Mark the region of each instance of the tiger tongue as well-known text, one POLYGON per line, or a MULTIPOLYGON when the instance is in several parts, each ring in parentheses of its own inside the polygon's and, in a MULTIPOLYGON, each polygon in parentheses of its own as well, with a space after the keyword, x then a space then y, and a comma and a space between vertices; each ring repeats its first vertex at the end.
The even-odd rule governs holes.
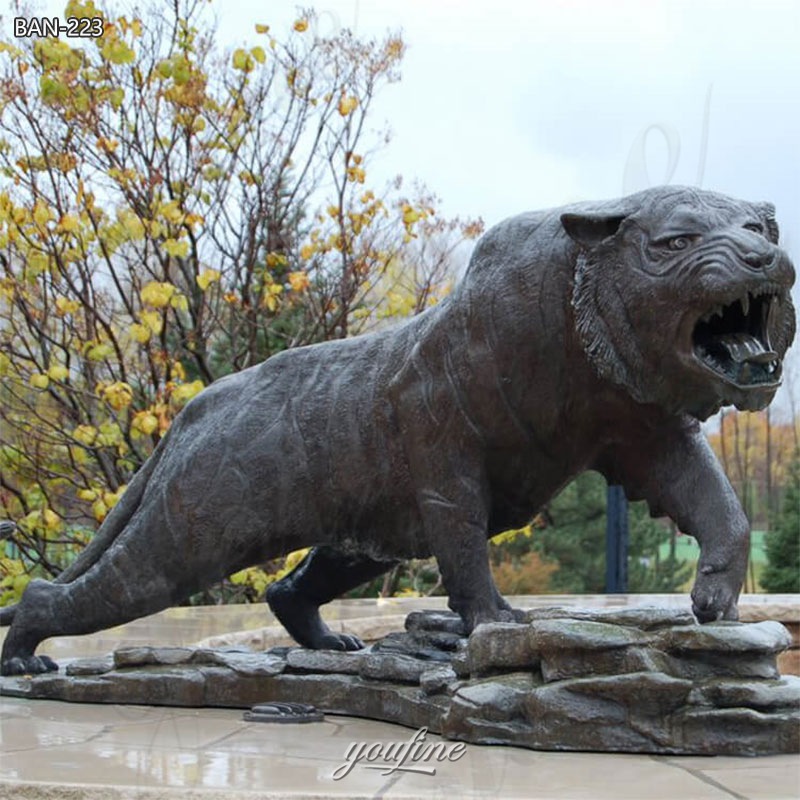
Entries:
POLYGON ((715 337, 715 343, 724 349, 732 360, 737 363, 753 363, 766 364, 779 359, 777 353, 767 349, 759 339, 747 333, 731 333, 715 337))

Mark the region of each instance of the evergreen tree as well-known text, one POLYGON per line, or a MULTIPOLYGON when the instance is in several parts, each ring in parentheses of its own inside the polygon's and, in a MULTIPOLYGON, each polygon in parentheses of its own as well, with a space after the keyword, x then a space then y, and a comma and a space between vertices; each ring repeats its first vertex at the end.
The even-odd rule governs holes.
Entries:
POLYGON ((674 548, 664 560, 660 556, 660 547, 673 535, 665 521, 651 518, 646 502, 629 503, 629 507, 628 591, 632 592, 666 593, 679 591, 692 578, 692 565, 675 557, 674 548))
MULTIPOLYGON (((606 523, 606 483, 600 474, 588 472, 579 476, 552 501, 547 510, 548 526, 534 533, 534 546, 544 558, 557 563, 559 568, 550 576, 550 587, 556 591, 570 593, 605 593, 606 523)), ((661 521, 650 518, 646 502, 629 503, 628 589, 632 592, 678 592, 691 577, 691 566, 671 556, 663 560, 659 557, 659 547, 670 538, 669 528, 661 521)))
POLYGON ((800 453, 795 459, 787 485, 782 509, 776 520, 773 528, 766 536, 766 547, 767 563, 761 578, 760 583, 766 591, 780 593, 800 593, 800 453))
POLYGON ((557 562, 558 568, 550 578, 550 586, 555 592, 574 593, 602 593, 605 589, 605 533, 606 519, 605 496, 606 483, 598 473, 588 472, 580 475, 573 481, 549 504, 546 515, 548 522, 546 527, 534 536, 534 545, 545 559, 557 562))

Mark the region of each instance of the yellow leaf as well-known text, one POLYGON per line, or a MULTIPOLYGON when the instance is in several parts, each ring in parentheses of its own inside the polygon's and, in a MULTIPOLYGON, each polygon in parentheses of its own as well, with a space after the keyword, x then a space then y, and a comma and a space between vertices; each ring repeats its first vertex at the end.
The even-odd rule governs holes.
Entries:
POLYGON ((203 383, 200 379, 196 381, 178 386, 172 391, 171 398, 178 403, 184 403, 186 402, 198 394, 205 388, 203 383))
POLYGON ((309 287, 310 281, 307 273, 303 271, 295 271, 289 273, 287 277, 293 291, 300 293, 309 287))
POLYGON ((79 465, 85 465, 89 462, 91 457, 87 453, 83 447, 72 446, 68 448, 70 456, 73 462, 79 465))
POLYGON ((32 374, 29 382, 32 387, 40 390, 44 390, 48 388, 49 384, 49 377, 45 374, 32 374))
POLYGON ((235 585, 243 585, 247 583, 250 568, 247 568, 229 576, 229 581, 235 585))
POLYGON ((173 200, 163 206, 160 210, 161 215, 169 222, 174 224, 178 224, 183 221, 184 215, 180 208, 178 201, 173 200))
POLYGON ((203 176, 206 180, 211 181, 217 180, 225 176, 224 170, 219 167, 215 165, 210 165, 205 167, 203 171, 203 176))
POLYGON ((121 410, 129 406, 132 401, 133 395, 133 390, 127 383, 118 381, 103 388, 102 393, 103 399, 116 410, 121 410))
POLYGON ((150 435, 158 429, 159 424, 158 417, 150 411, 142 411, 135 414, 131 424, 134 429, 145 435, 150 435))
POLYGON ((125 96, 125 92, 122 87, 118 87, 113 89, 109 95, 109 101, 112 106, 115 110, 119 110, 121 106, 125 96))
POLYGON ((354 182, 364 183, 366 174, 364 169, 358 166, 354 166, 347 169, 347 177, 349 181, 354 182))
POLYGON ((288 259, 285 254, 272 251, 266 255, 266 263, 271 269, 279 266, 284 266, 288 263, 288 259))
POLYGON ((106 344, 97 344, 89 347, 86 353, 87 358, 92 361, 101 361, 109 357, 114 353, 113 345, 105 343, 106 344))
POLYGON ((170 377, 175 380, 178 380, 182 382, 185 381, 186 375, 185 369, 180 361, 176 360, 177 361, 173 361, 170 367, 170 377))
POLYGON ((43 512, 42 517, 46 530, 53 533, 58 532, 63 526, 61 518, 56 513, 47 507, 43 512))
MULTIPOLYGON (((157 308, 161 308, 167 306, 176 290, 175 286, 169 283, 152 281, 146 284, 141 291, 141 298, 143 303, 157 308)), ((166 240, 170 242, 175 240, 166 240)))
POLYGON ((161 333, 163 326, 163 321, 160 313, 155 311, 142 311, 139 315, 139 319, 142 325, 149 329, 152 335, 158 335, 161 333))
POLYGON ((124 484, 118 488, 116 492, 103 492, 103 502, 109 510, 115 506, 124 493, 128 486, 124 484))
POLYGON ((407 227, 412 225, 422 217, 422 214, 414 209, 410 204, 407 203, 402 206, 403 214, 403 222, 407 227))
POLYGON ((77 492, 77 497, 82 500, 90 502, 94 501, 97 497, 97 491, 93 489, 82 489, 77 492))
POLYGON ((39 82, 41 99, 44 104, 52 106, 64 102, 70 93, 69 87, 64 83, 56 79, 53 75, 49 74, 42 75, 39 82))
POLYGON ((145 234, 145 227, 142 221, 136 213, 129 209, 119 210, 117 216, 120 224, 128 239, 133 240, 140 240, 144 238, 145 234))
POLYGON ((40 510, 35 510, 30 512, 18 522, 19 526, 26 531, 32 531, 36 530, 40 527, 42 514, 40 510))
POLYGON ((174 257, 184 257, 188 255, 189 249, 189 242, 185 240, 180 241, 172 238, 165 240, 162 246, 165 251, 170 255, 174 257))
POLYGON ((205 220, 203 216, 195 213, 187 213, 184 218, 184 222, 191 227, 199 226, 203 224, 205 220))
POLYGON ((71 300, 62 296, 57 298, 55 302, 57 316, 64 316, 68 314, 75 314, 80 308, 80 303, 75 300, 71 300))
POLYGON ((178 292, 171 298, 170 302, 170 306, 175 309, 184 312, 188 310, 188 300, 186 296, 178 292))
POLYGON ((133 62, 135 58, 135 52, 122 40, 118 38, 109 38, 101 48, 101 52, 104 58, 114 64, 127 64, 133 62))
POLYGON ((56 381, 65 381, 69 376, 69 369, 63 365, 57 364, 49 367, 47 374, 50 379, 56 381))
POLYGON ((308 28, 308 21, 304 18, 300 18, 294 22, 293 27, 295 31, 300 32, 305 32, 308 28))
POLYGON ((256 61, 261 64, 265 63, 266 58, 266 54, 263 48, 259 46, 252 48, 250 52, 256 61))
POLYGON ((251 71, 253 68, 253 58, 246 50, 239 48, 234 51, 232 58, 232 64, 235 69, 247 72, 251 71))
POLYGON ((300 255, 303 260, 307 260, 311 258, 314 254, 316 249, 314 245, 310 244, 307 244, 302 247, 300 251, 300 255))
POLYGON ((264 34, 268 33, 270 29, 269 25, 260 24, 256 24, 255 29, 256 33, 260 34, 264 34))
POLYGON ((95 441, 97 437, 97 430, 93 426, 87 425, 80 425, 73 430, 72 435, 78 442, 87 446, 91 446, 95 441))
POLYGON ((211 269, 206 269, 196 277, 196 281, 201 290, 205 291, 211 283, 219 281, 221 277, 221 273, 219 270, 211 269))
POLYGON ((102 522, 105 518, 107 514, 108 509, 102 499, 98 499, 93 503, 92 507, 92 511, 95 518, 98 522, 102 522))
POLYGON ((37 199, 33 211, 33 218, 38 225, 43 226, 47 224, 54 217, 50 209, 45 202, 40 199, 37 199))
POLYGON ((306 548, 299 550, 290 552, 286 557, 284 567, 290 571, 296 567, 306 556, 311 548, 306 548))
POLYGON ((122 431, 119 426, 114 422, 106 422, 100 425, 96 442, 98 446, 107 447, 111 447, 116 445, 123 441, 122 431))
POLYGON ((345 117, 351 113, 357 108, 359 103, 357 98, 350 96, 350 97, 342 95, 338 105, 338 109, 341 116, 345 117))
POLYGON ((61 232, 72 233, 80 229, 80 220, 73 215, 65 214, 61 218, 58 224, 57 229, 61 232))
MULTIPOLYGON (((131 336, 139 343, 144 344, 148 342, 151 337, 151 330, 145 325, 138 323, 131 324, 130 330, 131 336)), ((156 313, 154 312, 142 312, 145 313, 156 313)))
POLYGON ((95 5, 93 0, 69 0, 66 6, 65 13, 66 17, 75 17, 81 19, 83 18, 98 17, 102 16, 100 11, 95 5))
POLYGON ((31 580, 32 576, 25 574, 15 577, 12 583, 12 589, 18 599, 19 599, 31 580))
POLYGON ((27 265, 29 273, 33 276, 37 276, 46 271, 49 264, 49 260, 47 254, 39 251, 34 251, 28 257, 28 261, 27 265))
POLYGON ((118 140, 114 139, 109 139, 105 137, 99 137, 97 141, 97 148, 108 153, 112 153, 116 150, 119 145, 118 140))

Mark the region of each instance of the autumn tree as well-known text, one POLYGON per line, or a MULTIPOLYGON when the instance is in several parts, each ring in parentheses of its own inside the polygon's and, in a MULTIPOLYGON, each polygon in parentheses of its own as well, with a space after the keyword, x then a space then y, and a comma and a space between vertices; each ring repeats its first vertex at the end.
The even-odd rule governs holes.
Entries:
POLYGON ((709 441, 742 502, 746 512, 755 526, 766 527, 779 506, 781 489, 787 481, 795 447, 794 425, 790 423, 776 423, 770 408, 760 412, 743 412, 727 409, 720 413, 718 430, 709 434, 709 441))
POLYGON ((31 572, 56 575, 93 533, 184 404, 218 376, 248 367, 282 349, 360 333, 390 317, 424 310, 447 290, 447 268, 463 240, 480 232, 480 223, 440 220, 434 197, 423 188, 405 195, 401 180, 380 188, 369 179, 370 161, 384 137, 369 138, 367 120, 376 93, 397 79, 405 45, 398 35, 367 42, 344 30, 330 36, 316 35, 314 13, 305 11, 283 35, 256 24, 253 43, 222 53, 215 42, 205 1, 187 0, 120 15, 86 0, 70 0, 64 17, 103 17, 103 35, 95 40, 19 39, 0 44, 0 377, 0 500, 4 517, 18 522, 5 555, 7 602, 18 594, 31 572))
MULTIPOLYGON (((790 479, 790 469, 796 444, 796 419, 790 422, 775 422, 772 410, 768 408, 763 411, 754 413, 727 409, 720 413, 718 430, 709 434, 709 440, 741 502, 754 530, 767 530, 775 518, 790 479)), ((744 590, 752 592, 757 590, 759 581, 755 566, 756 561, 751 552, 744 590)), ((751 540, 751 549, 756 541, 751 540)))
POLYGON ((508 531, 490 539, 490 565, 492 574, 499 591, 505 595, 545 594, 551 591, 551 576, 560 568, 557 561, 543 557, 534 545, 534 540, 548 525, 546 515, 539 514, 528 525, 520 529, 508 531))

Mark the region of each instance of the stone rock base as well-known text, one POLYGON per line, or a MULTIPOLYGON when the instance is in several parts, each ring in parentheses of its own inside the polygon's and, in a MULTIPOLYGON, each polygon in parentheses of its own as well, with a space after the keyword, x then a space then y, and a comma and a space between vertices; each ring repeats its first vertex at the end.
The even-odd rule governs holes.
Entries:
POLYGON ((0 679, 0 695, 82 702, 244 708, 275 701, 311 703, 326 712, 352 715, 426 728, 449 738, 473 743, 514 745, 533 749, 688 754, 762 755, 800 752, 800 677, 779 675, 775 659, 792 644, 786 628, 777 622, 695 624, 691 614, 656 608, 598 611, 552 607, 519 612, 518 622, 481 625, 467 638, 456 615, 446 612, 414 612, 406 618, 406 632, 390 634, 365 650, 355 652, 311 651, 296 647, 276 647, 261 653, 242 648, 126 648, 104 658, 71 662, 63 672, 31 677, 0 679))

